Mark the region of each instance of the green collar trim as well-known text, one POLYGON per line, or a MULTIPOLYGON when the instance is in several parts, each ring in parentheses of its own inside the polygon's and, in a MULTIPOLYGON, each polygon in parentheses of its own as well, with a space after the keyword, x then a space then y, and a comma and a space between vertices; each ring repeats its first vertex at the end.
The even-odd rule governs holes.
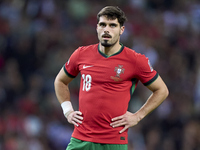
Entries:
POLYGON ((121 47, 119 51, 109 56, 102 52, 101 53, 99 46, 100 48, 100 43, 98 46, 98 50, 101 55, 106 58, 108 58, 112 56, 116 55, 122 52, 124 48, 124 45, 121 43, 120 42, 121 47))

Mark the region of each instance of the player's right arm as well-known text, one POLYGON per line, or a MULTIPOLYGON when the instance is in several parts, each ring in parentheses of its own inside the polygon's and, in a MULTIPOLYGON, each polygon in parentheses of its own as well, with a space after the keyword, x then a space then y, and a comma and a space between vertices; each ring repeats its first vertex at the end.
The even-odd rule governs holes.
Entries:
POLYGON ((79 111, 74 111, 72 106, 71 103, 70 98, 69 83, 74 79, 70 77, 65 73, 63 68, 61 68, 60 72, 58 74, 55 79, 54 84, 55 91, 57 98, 61 105, 63 110, 63 112, 69 123, 73 124, 77 126, 78 126, 78 123, 82 124, 83 117, 81 115, 83 114, 79 111))

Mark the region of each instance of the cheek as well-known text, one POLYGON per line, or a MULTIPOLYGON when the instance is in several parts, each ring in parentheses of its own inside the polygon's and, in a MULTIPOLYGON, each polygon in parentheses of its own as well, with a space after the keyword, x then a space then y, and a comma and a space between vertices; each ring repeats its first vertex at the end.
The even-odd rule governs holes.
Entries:
POLYGON ((99 30, 97 30, 97 34, 99 41, 101 38, 101 31, 99 30))
POLYGON ((121 34, 121 32, 119 31, 115 33, 115 37, 118 38, 119 38, 119 37, 121 34))
POLYGON ((100 33, 99 30, 95 30, 97 31, 97 32, 98 37, 100 33))
POLYGON ((99 36, 102 32, 102 30, 101 29, 97 29, 97 33, 99 36))

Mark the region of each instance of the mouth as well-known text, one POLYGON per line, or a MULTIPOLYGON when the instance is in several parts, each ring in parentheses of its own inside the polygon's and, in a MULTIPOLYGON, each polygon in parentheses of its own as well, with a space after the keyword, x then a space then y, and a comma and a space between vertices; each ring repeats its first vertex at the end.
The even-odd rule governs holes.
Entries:
POLYGON ((112 36, 108 34, 105 34, 103 35, 102 36, 103 39, 108 39, 112 38, 112 36))

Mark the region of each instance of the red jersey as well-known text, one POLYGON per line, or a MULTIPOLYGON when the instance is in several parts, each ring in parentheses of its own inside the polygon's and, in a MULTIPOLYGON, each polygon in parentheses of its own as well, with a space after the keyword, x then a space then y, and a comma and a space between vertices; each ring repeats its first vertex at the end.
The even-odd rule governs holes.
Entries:
POLYGON ((122 45, 121 49, 116 53, 108 57, 98 49, 98 44, 94 45, 80 47, 73 53, 67 63, 65 64, 64 69, 67 75, 71 77, 76 77, 80 71, 81 75, 81 79, 79 95, 79 111, 81 111, 83 115, 83 122, 77 127, 75 127, 72 137, 85 141, 100 143, 113 144, 128 144, 128 139, 127 130, 121 134, 118 132, 125 127, 120 127, 114 128, 110 126, 111 120, 113 118, 125 114, 128 108, 128 104, 139 80, 145 85, 151 84, 158 76, 157 72, 151 68, 148 58, 122 45))

